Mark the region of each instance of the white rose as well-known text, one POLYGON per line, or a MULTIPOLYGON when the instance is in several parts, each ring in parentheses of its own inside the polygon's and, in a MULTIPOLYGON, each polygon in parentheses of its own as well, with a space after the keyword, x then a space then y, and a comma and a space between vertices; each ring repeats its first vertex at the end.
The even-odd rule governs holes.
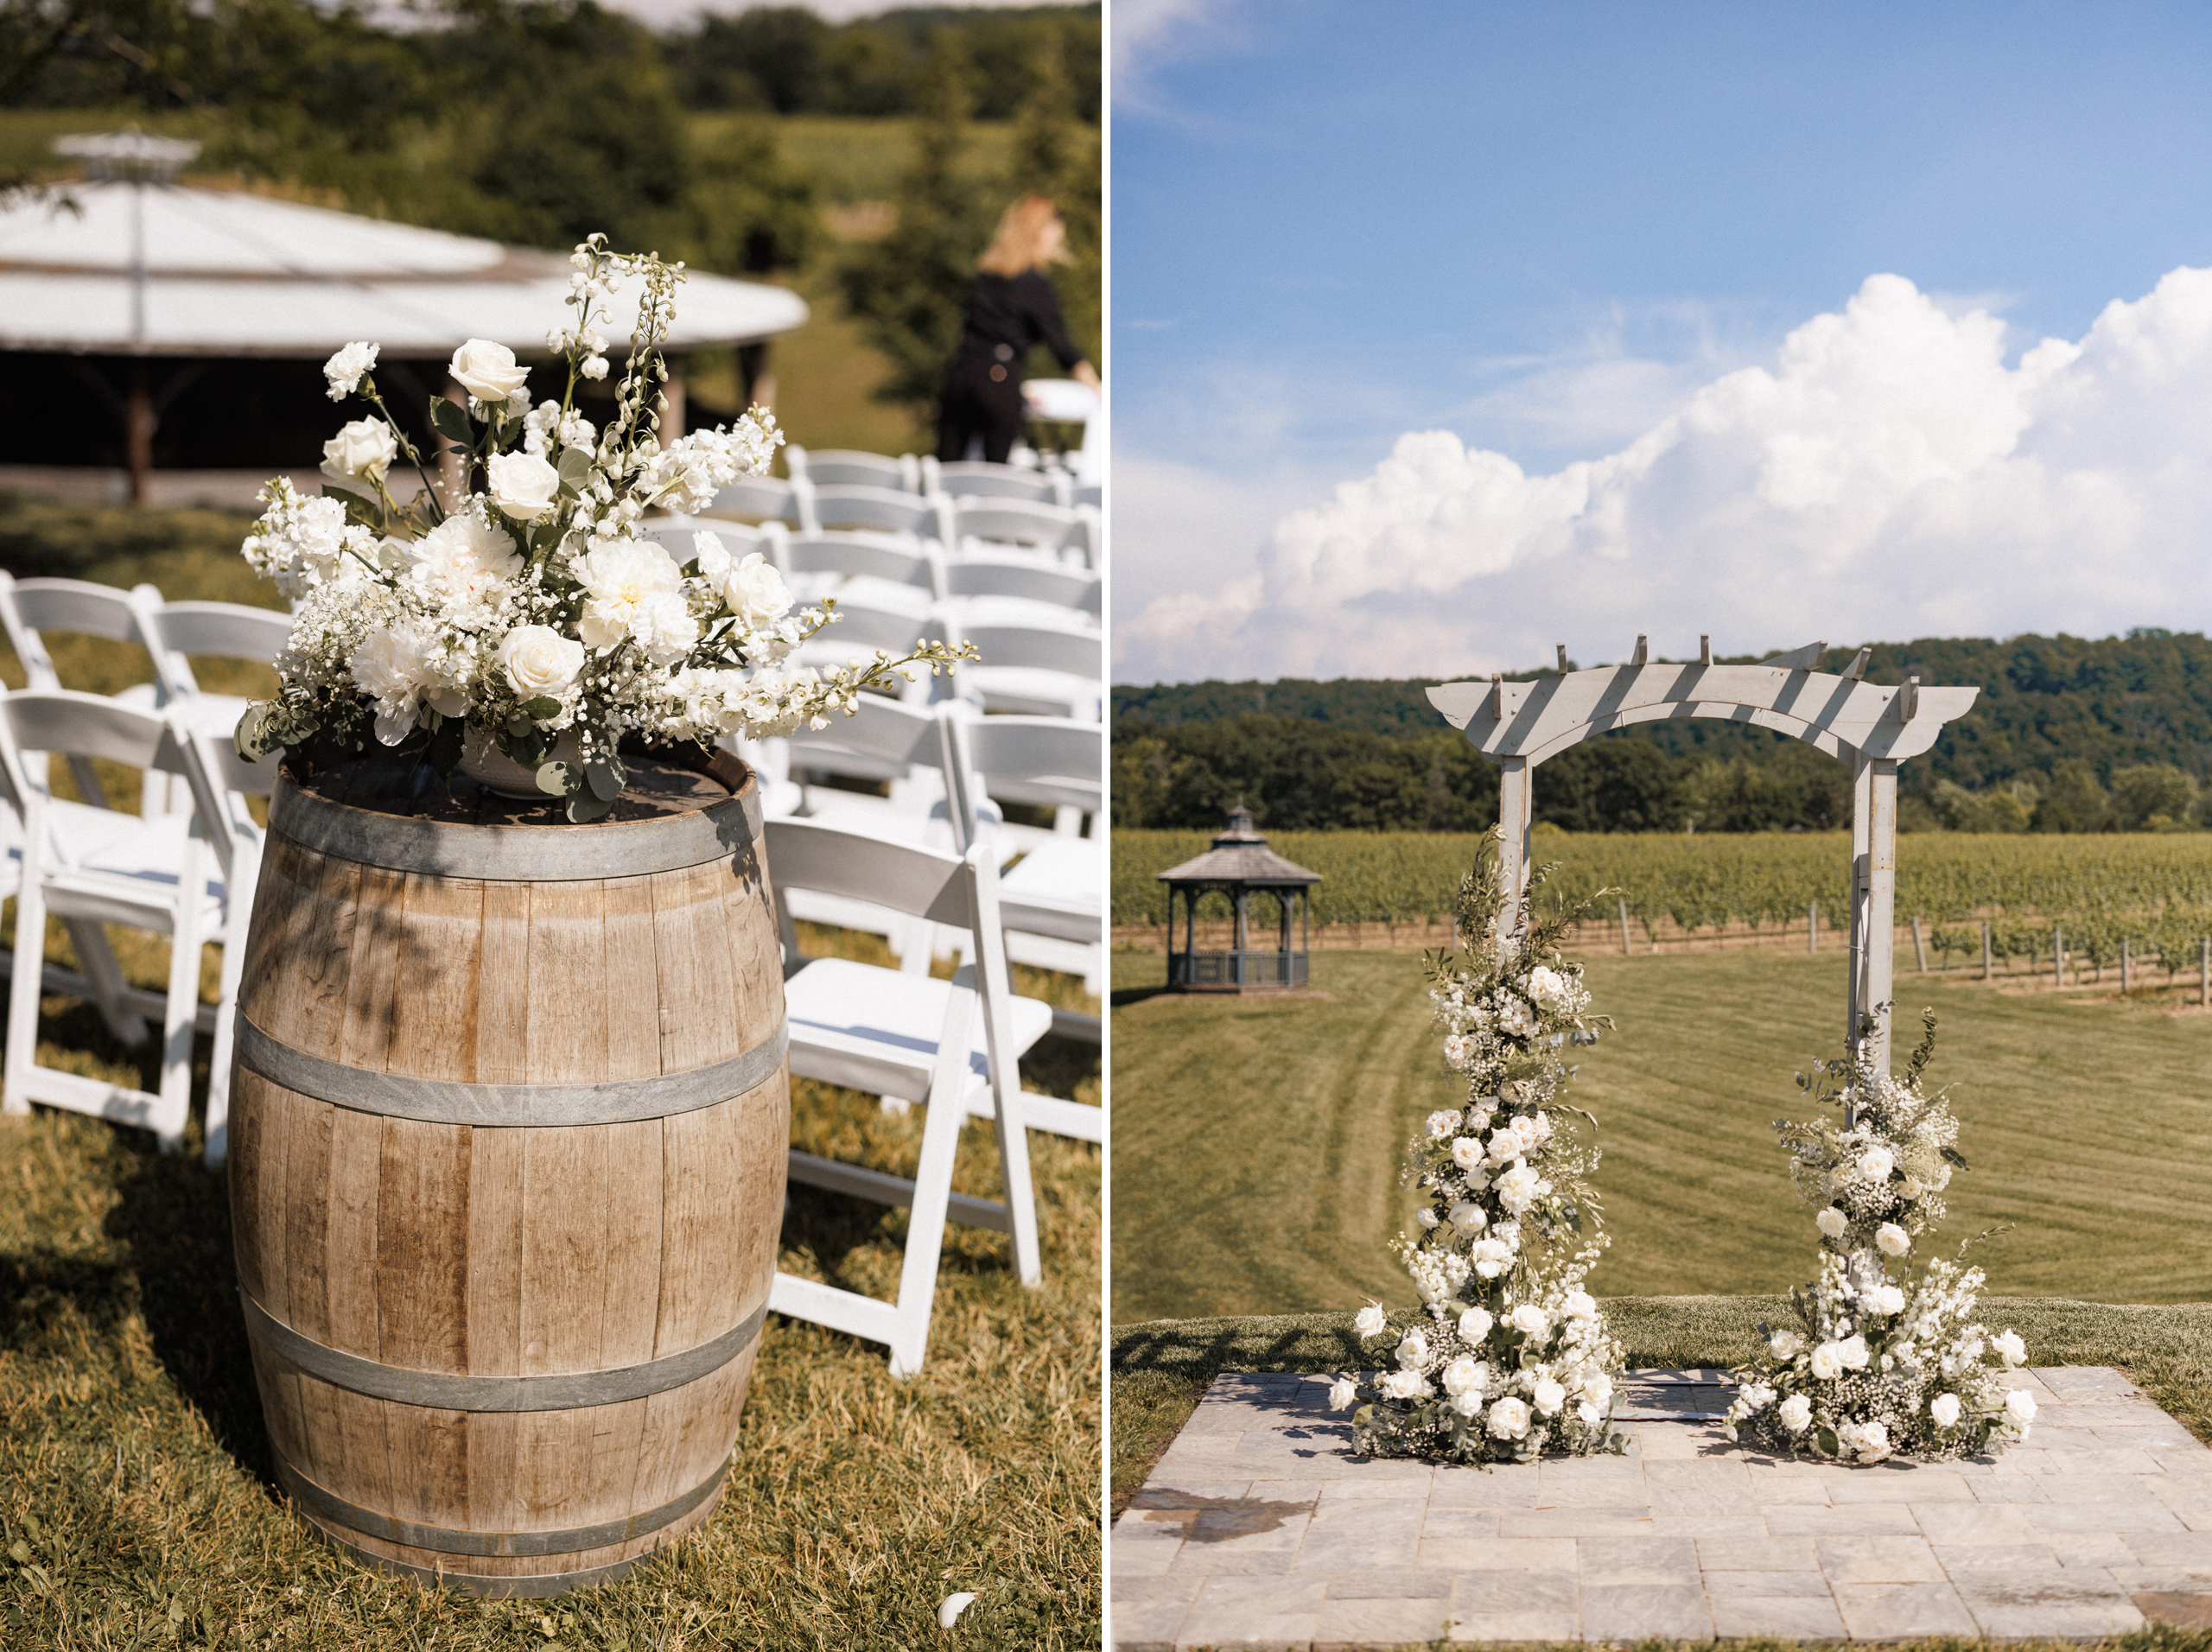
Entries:
POLYGON ((1589 1372, 1582 1378, 1579 1390, 1586 1402, 1602 1409, 1608 1405, 1612 1396, 1613 1387, 1611 1376, 1601 1369, 1589 1372))
POLYGON ((486 462, 487 488, 492 503, 506 516, 519 521, 534 521, 553 507, 558 497, 561 479, 557 469, 541 457, 524 451, 493 455, 486 462))
POLYGON ((1525 1212, 1539 1196, 1543 1184, 1537 1172, 1523 1165, 1509 1171, 1497 1181, 1499 1201, 1510 1211, 1516 1215, 1525 1212))
POLYGON ((1991 1345, 2000 1356, 2007 1367, 2017 1368, 2024 1363, 2025 1350, 2023 1340, 2017 1333, 2009 1329, 1991 1339, 1991 1345))
POLYGON ((573 686, 586 658, 582 645, 543 625, 520 626, 509 632, 498 651, 498 660, 515 693, 525 702, 541 697, 563 699, 573 686))
POLYGON ((1895 1166, 1894 1156, 1887 1147, 1877 1144, 1866 1149, 1856 1162, 1856 1168, 1860 1178, 1868 1182, 1877 1184, 1886 1183, 1895 1166))
POLYGON ((2021 1389, 2012 1389, 2007 1393, 2005 1403, 2005 1411, 2007 1420, 2023 1429, 2031 1423, 2037 1414, 2037 1407, 2031 1395, 2021 1389))
POLYGON ((1424 1207, 1416 1212, 1416 1220, 1424 1229, 1433 1229, 1439 1225, 1440 1219, 1433 1209, 1424 1207))
POLYGON ((1576 1288, 1567 1293, 1562 1301, 1563 1311, 1569 1318, 1576 1320, 1586 1320, 1598 1317, 1598 1306, 1593 1298, 1583 1289, 1576 1288))
POLYGON ((1512 994, 1501 990, 1498 994, 1497 1023, 1501 1030, 1515 1037, 1524 1038, 1530 1036, 1537 1030, 1538 1022, 1535 1013, 1525 1001, 1512 994))
POLYGON ((1351 1406, 1357 1396, 1357 1385, 1348 1378, 1339 1378, 1332 1384, 1329 1392, 1328 1403, 1331 1409, 1341 1410, 1351 1406))
POLYGON ((1443 1042, 1443 1053, 1447 1064, 1456 1070, 1464 1066, 1473 1048, 1472 1040, 1462 1033, 1446 1036, 1443 1042))
POLYGON ((764 555, 755 552, 746 556, 729 575, 723 586, 723 598, 730 609, 747 626, 758 629, 772 624, 789 609, 792 599, 779 570, 764 555))
POLYGON ((391 428, 379 418, 366 418, 351 422, 342 426, 335 435, 323 445, 322 472, 336 480, 365 480, 379 482, 386 474, 398 450, 391 428))
POLYGON ((1824 1343, 1815 1348, 1810 1358, 1810 1369, 1813 1376, 1824 1380, 1835 1378, 1840 1376, 1844 1369, 1841 1345, 1835 1343, 1824 1343))
POLYGON ((1815 1217, 1816 1226, 1824 1236, 1832 1240, 1840 1239, 1847 1230, 1847 1220, 1844 1213, 1835 1206, 1831 1205, 1820 1210, 1815 1217))
POLYGON ((1481 1387, 1478 1363, 1470 1356, 1461 1355, 1447 1363, 1440 1373, 1441 1384, 1446 1393, 1456 1396, 1473 1387, 1481 1387))
POLYGON ((1407 1331, 1395 1353, 1401 1366, 1407 1369, 1414 1369, 1426 1363, 1429 1351, 1425 1335, 1417 1328, 1407 1331))
POLYGON ((1796 1333, 1787 1329, 1780 1329, 1772 1332, 1769 1339, 1770 1349, 1776 1358, 1785 1361, 1793 1359, 1802 1348, 1802 1340, 1796 1333))
POLYGON ((1465 1200, 1460 1200, 1451 1206, 1447 1213, 1448 1218, 1458 1231, 1466 1236, 1480 1232, 1487 1224, 1487 1217, 1479 1205, 1465 1200))
POLYGON ((1458 1325, 1458 1332, 1463 1341, 1471 1346, 1480 1346, 1495 1323, 1492 1316, 1480 1306, 1467 1308, 1460 1316, 1458 1325))
POLYGON ((1868 1421, 1859 1428, 1854 1446, 1861 1460, 1870 1462, 1881 1460, 1888 1456, 1891 1451, 1885 1425, 1878 1421, 1868 1421))
POLYGON ((1864 1298, 1866 1306, 1874 1312, 1885 1316, 1894 1316, 1904 1312, 1906 1298, 1901 1288, 1892 1284, 1884 1284, 1868 1292, 1864 1298))
POLYGON ((1789 1396, 1777 1407, 1777 1415, 1784 1428, 1792 1433, 1802 1433, 1810 1425, 1812 1412, 1811 1401, 1808 1396, 1801 1394, 1789 1396))
POLYGON ((1507 1396, 1497 1401, 1490 1407, 1487 1426, 1491 1436, 1503 1439, 1518 1439, 1527 1433, 1531 1420, 1530 1409, 1526 1402, 1516 1397, 1507 1396))
POLYGON ((1541 1337, 1550 1330, 1550 1320, 1544 1309, 1534 1302, 1524 1302, 1513 1308, 1505 1317, 1508 1325, 1529 1337, 1541 1337))
POLYGON ((1957 1424, 1961 1412, 1961 1401, 1955 1393, 1945 1393, 1936 1396, 1930 1404, 1930 1414, 1934 1420, 1939 1426, 1948 1428, 1957 1424))
POLYGON ((1452 1145, 1451 1153, 1455 1164, 1464 1170, 1475 1170, 1482 1165, 1485 1156, 1484 1150, 1480 1143, 1472 1138, 1461 1136, 1454 1140, 1452 1145))
POLYGON ((1484 1399, 1484 1391, 1481 1386, 1469 1388, 1451 1398, 1450 1402, 1452 1410, 1463 1416, 1471 1419, 1482 1410, 1484 1399))
POLYGON ((1440 1140, 1455 1133, 1461 1121, 1461 1114, 1455 1109, 1438 1109, 1428 1115, 1426 1123, 1427 1133, 1431 1140, 1440 1140))
POLYGON ((1471 1248, 1470 1259, 1478 1275, 1485 1279, 1495 1279, 1511 1266, 1514 1254, 1512 1245, 1493 1237, 1478 1241, 1471 1248))
POLYGON ((1387 1317, 1380 1304, 1371 1302, 1358 1312, 1354 1320, 1354 1330, 1363 1339, 1381 1334, 1387 1326, 1387 1317))
POLYGON ((1555 1415, 1566 1401, 1567 1391, 1563 1385, 1548 1376, 1538 1380, 1534 1386, 1532 1395, 1535 1409, 1545 1416, 1555 1415))
POLYGON ((1384 1397, 1402 1400, 1425 1398, 1432 1393, 1432 1385, 1417 1371, 1398 1370, 1382 1376, 1379 1387, 1384 1397))
POLYGON ((1863 1334, 1855 1334, 1836 1345, 1840 1363, 1848 1369, 1859 1370, 1866 1369, 1871 1357, 1869 1350, 1863 1334))
POLYGON ((1577 1406, 1577 1414, 1586 1426, 1595 1427, 1602 1423, 1605 1415, 1603 1405, 1586 1399, 1577 1406))
POLYGON ((1565 976, 1549 967, 1540 965, 1530 972, 1527 985, 1529 997, 1540 1005, 1551 1005, 1564 994, 1567 983, 1565 976))
POLYGON ((468 340, 454 353, 449 365, 450 375, 467 393, 486 404, 503 403, 526 382, 528 370, 518 365, 512 351, 504 345, 480 339, 468 340))
POLYGON ((1885 1255, 1893 1257, 1902 1257, 1910 1249, 1911 1238, 1904 1228, 1893 1223, 1885 1223, 1878 1228, 1875 1236, 1878 1248, 1885 1255))
POLYGON ((348 344, 327 359, 323 370, 329 386, 327 393, 330 399, 337 403, 356 391, 360 379, 374 367, 378 353, 378 346, 363 341, 348 344))

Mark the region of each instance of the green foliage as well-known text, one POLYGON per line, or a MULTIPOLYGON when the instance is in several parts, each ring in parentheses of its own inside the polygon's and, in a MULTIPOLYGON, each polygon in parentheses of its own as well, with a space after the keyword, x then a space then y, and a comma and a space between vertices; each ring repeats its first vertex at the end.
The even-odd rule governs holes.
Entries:
MULTIPOLYGON (((1103 320, 1103 147, 1100 129, 1077 119, 1069 66, 1073 42, 1065 38, 1048 35, 1038 38, 1027 67, 1030 89, 1017 111, 1014 165, 1008 181, 1010 194, 1040 194, 1054 200, 1066 230, 1065 260, 1048 270, 1071 339, 1094 365, 1102 365, 1103 320)), ((1039 346, 1031 371, 1039 376, 1056 376, 1061 369, 1039 346)))

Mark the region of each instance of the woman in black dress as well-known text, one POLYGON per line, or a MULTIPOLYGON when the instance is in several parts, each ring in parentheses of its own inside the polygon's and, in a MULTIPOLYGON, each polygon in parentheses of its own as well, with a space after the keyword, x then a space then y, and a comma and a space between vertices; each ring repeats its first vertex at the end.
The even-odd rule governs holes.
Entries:
POLYGON ((1065 229, 1049 199, 1032 194, 1013 203, 1004 213, 969 290, 963 335, 943 384, 938 458, 959 461, 980 439, 982 458, 1005 463, 1021 427, 1023 365, 1033 346, 1042 341, 1073 378, 1096 389, 1098 375, 1069 338, 1054 292, 1042 266, 1065 257, 1065 229))

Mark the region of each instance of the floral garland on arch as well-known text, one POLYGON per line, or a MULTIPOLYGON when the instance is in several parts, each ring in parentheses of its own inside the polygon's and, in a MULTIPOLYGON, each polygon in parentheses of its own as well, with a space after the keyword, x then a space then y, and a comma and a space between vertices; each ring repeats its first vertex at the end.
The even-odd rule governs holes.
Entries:
MULTIPOLYGON (((1489 845, 1459 887, 1455 917, 1465 963, 1440 951, 1424 959, 1446 1063, 1466 1081, 1467 1104, 1433 1113, 1409 1147, 1405 1178, 1428 1195, 1414 1234, 1394 1243, 1424 1305, 1420 1314, 1401 1326, 1372 1303, 1354 1321, 1363 1344, 1395 1337, 1395 1369, 1336 1382, 1331 1404, 1351 1408, 1356 1446, 1370 1456, 1428 1458, 1472 1463, 1530 1460, 1546 1451, 1580 1454, 1623 1448, 1608 1423, 1624 1352, 1584 1285, 1608 1240, 1590 1180, 1600 1155, 1578 1136, 1573 1120, 1595 1121, 1559 1099, 1572 1075, 1564 1048, 1593 1043, 1611 1020, 1592 1015, 1580 965, 1561 963, 1557 943, 1580 912, 1565 908, 1535 922, 1523 896, 1514 939, 1497 942, 1495 924, 1508 898, 1496 855, 1489 845)), ((1553 868, 1535 872, 1530 895, 1553 868)))
POLYGON ((626 733, 660 745, 817 729, 908 665, 939 670, 974 651, 924 641, 899 660, 883 652, 822 674, 788 663, 793 651, 836 618, 832 599, 796 613, 778 569, 759 553, 736 558, 713 531, 695 533, 687 558, 640 533, 648 511, 699 511, 729 482, 765 473, 783 435, 760 406, 726 427, 659 442, 667 369, 661 356, 683 265, 613 252, 594 234, 571 255, 570 324, 547 334, 548 352, 568 365, 563 398, 531 403, 525 367, 505 346, 476 339, 461 346, 449 366, 468 403, 433 399, 430 421, 461 463, 462 499, 447 509, 418 450, 392 417, 373 380, 378 346, 348 344, 324 368, 334 402, 359 394, 377 415, 349 422, 325 448, 323 496, 304 499, 283 478, 270 482, 243 555, 296 607, 276 699, 248 708, 235 738, 249 759, 286 747, 321 766, 377 755, 450 773, 499 753, 582 823, 606 814, 625 783, 620 747, 626 733), (598 429, 577 408, 578 383, 607 377, 607 300, 632 279, 643 285, 612 419, 598 429), (403 454, 421 477, 422 489, 403 507, 387 484, 403 454))
POLYGON ((1864 1057, 1821 1063, 1798 1083, 1820 1104, 1841 1110, 1806 1121, 1777 1121, 1800 1196, 1821 1206, 1815 1219, 1823 1242, 1819 1278, 1792 1293, 1798 1325, 1764 1331, 1768 1341, 1758 1358, 1738 1371, 1739 1391, 1725 1420, 1731 1433, 1783 1452, 1863 1465, 1900 1455, 1936 1460, 1969 1455, 2025 1437, 2037 1409, 2031 1395, 2005 1385, 2000 1372, 2024 1363, 2024 1344, 2011 1330, 1994 1335, 1974 1318, 1982 1271, 1934 1258, 1916 1281, 1904 1259, 1945 1214, 1943 1196, 1955 1170, 1966 1168, 1945 1091, 1928 1092, 1922 1076, 1934 1049, 1936 1021, 1925 1017, 1925 1036, 1902 1078, 1882 1074, 1864 1057))

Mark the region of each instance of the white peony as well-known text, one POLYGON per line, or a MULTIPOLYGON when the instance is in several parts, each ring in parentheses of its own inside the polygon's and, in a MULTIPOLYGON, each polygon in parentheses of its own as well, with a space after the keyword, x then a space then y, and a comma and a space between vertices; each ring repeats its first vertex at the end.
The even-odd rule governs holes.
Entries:
POLYGON ((1487 1216, 1479 1205, 1467 1200, 1460 1200, 1452 1204, 1447 1213, 1448 1218, 1459 1233, 1471 1236, 1482 1230, 1487 1224, 1487 1216))
POLYGON ((1534 1384, 1532 1396, 1536 1411, 1546 1416, 1555 1415, 1565 1403, 1567 1394, 1565 1387, 1552 1377, 1542 1377, 1534 1384))
POLYGON ((1515 1306, 1506 1316, 1506 1323, 1511 1328, 1532 1337, 1541 1337, 1550 1330, 1550 1320, 1543 1307, 1533 1302, 1524 1302, 1515 1306))
POLYGON ((1787 1329, 1778 1329, 1771 1333, 1769 1341, 1770 1350, 1777 1359, 1787 1361, 1794 1358, 1802 1350, 1802 1343, 1798 1334, 1787 1329))
POLYGON ((1793 1433, 1802 1433, 1810 1425, 1812 1411, 1811 1401, 1806 1395, 1794 1395, 1784 1400, 1777 1410, 1777 1419, 1785 1429, 1793 1433))
POLYGON ((1875 1238, 1878 1248, 1885 1255, 1891 1257, 1902 1257, 1910 1249, 1911 1238, 1904 1229, 1893 1223, 1884 1223, 1878 1229, 1875 1238))
POLYGON ((1330 1388, 1328 1403, 1331 1409, 1340 1410, 1349 1407, 1357 1397, 1357 1385, 1351 1379, 1339 1377, 1330 1388))
POLYGON ((747 628, 759 629, 773 624, 791 607, 791 597, 779 570, 765 556, 757 552, 747 555, 731 570, 722 585, 721 594, 728 608, 747 628))
POLYGON ((1944 1393, 1936 1396, 1930 1403, 1930 1415, 1939 1426, 1948 1428, 1957 1424, 1961 1413, 1960 1397, 1955 1393, 1944 1393))
POLYGON ((1567 1318, 1580 1321, 1596 1318, 1599 1310, 1594 1299, 1586 1291, 1578 1287, 1567 1293, 1562 1301, 1562 1309, 1567 1318))
POLYGON ((542 697, 563 700, 575 684, 585 660, 584 645, 543 625, 520 626, 509 632, 498 651, 498 660, 515 693, 525 702, 542 697))
POLYGON ((1841 1238, 1847 1228, 1847 1219, 1842 1210, 1832 1204, 1821 1210, 1815 1216, 1816 1227, 1827 1238, 1833 1240, 1841 1238))
POLYGON ((478 338, 467 341, 456 351, 448 366, 451 376, 470 395, 486 404, 504 403, 527 382, 527 369, 518 364, 512 350, 505 346, 478 338))
POLYGON ((1387 1316, 1380 1303, 1371 1302, 1358 1312, 1354 1320, 1354 1330, 1363 1339, 1381 1334, 1387 1327, 1387 1316))
POLYGON ((335 403, 357 391, 360 379, 372 369, 378 358, 378 346, 364 340, 348 344, 329 358, 323 369, 328 385, 328 397, 335 403))
POLYGON ((449 517, 422 537, 404 546, 414 582, 441 600, 469 602, 483 596, 494 584, 518 576, 524 569, 513 537, 469 509, 449 517))
POLYGON ((2017 1368, 2024 1363, 2025 1350, 2022 1337, 2009 1329, 1991 1339, 1991 1345, 1999 1355, 2007 1367, 2017 1368))
POLYGON ((1840 1376, 1844 1369, 1840 1344, 1830 1342, 1820 1344, 1814 1349, 1810 1361, 1810 1371, 1815 1377, 1828 1381, 1840 1376))
POLYGON ((1865 1293, 1863 1300, 1871 1312, 1885 1316, 1894 1316, 1904 1312, 1906 1299, 1904 1291, 1895 1285, 1885 1283, 1865 1293))
POLYGON ((1458 1332, 1462 1340, 1471 1346, 1479 1346, 1488 1335, 1495 1322, 1492 1316, 1482 1307, 1469 1307, 1460 1315, 1458 1324, 1458 1332))
POLYGON ((1461 1114, 1454 1109, 1438 1109, 1428 1115, 1426 1123, 1427 1134, 1431 1140, 1440 1140, 1453 1134, 1461 1123, 1461 1114))
POLYGON ((348 664, 355 683, 376 702, 375 734, 380 744, 397 746, 415 728, 420 701, 438 694, 445 686, 432 669, 430 641, 410 622, 372 631, 353 651, 348 664))
POLYGON ((538 455, 520 451, 493 455, 486 462, 487 491, 492 503, 505 514, 518 521, 534 521, 553 508, 557 502, 561 478, 555 467, 538 455))
POLYGON ((1450 1398, 1450 1404, 1453 1411, 1465 1417, 1471 1419, 1482 1410, 1485 1396, 1482 1386, 1471 1387, 1450 1398))
POLYGON ((1478 1241, 1471 1248, 1470 1260, 1478 1275, 1485 1279, 1495 1279, 1511 1267, 1514 1253, 1512 1245, 1493 1237, 1478 1241))
POLYGON ((633 539, 593 537, 588 550, 572 562, 571 572, 585 590, 586 599, 577 628, 585 645, 605 652, 629 638, 647 600, 662 594, 680 594, 681 569, 664 549, 655 543, 633 539))
POLYGON ((1894 1156, 1887 1147, 1877 1144, 1866 1148, 1856 1162, 1855 1167, 1861 1179, 1878 1185, 1886 1183, 1895 1167, 1894 1156))
POLYGON ((1499 1178, 1497 1185, 1499 1200, 1510 1211, 1517 1216, 1525 1212, 1541 1194, 1546 1185, 1536 1171, 1522 1164, 1499 1178))
POLYGON ((2007 1391, 2005 1405, 2005 1413, 2008 1421, 2023 1429, 2031 1423, 2037 1414, 2037 1407, 2031 1395, 2020 1388, 2007 1391))
POLYGON ((1523 1400, 1508 1395, 1494 1402, 1490 1408, 1487 1425, 1488 1432, 1494 1437, 1503 1439, 1517 1439, 1526 1435, 1531 1421, 1530 1407, 1523 1400))
POLYGON ((1487 1365, 1467 1355, 1460 1355, 1447 1363, 1440 1374, 1441 1384, 1446 1393, 1454 1396, 1463 1394, 1471 1388, 1478 1389, 1484 1386, 1488 1376, 1487 1365))
POLYGON ((382 481, 398 452, 392 429, 380 418, 366 418, 346 423, 322 448, 321 472, 335 480, 382 481))

